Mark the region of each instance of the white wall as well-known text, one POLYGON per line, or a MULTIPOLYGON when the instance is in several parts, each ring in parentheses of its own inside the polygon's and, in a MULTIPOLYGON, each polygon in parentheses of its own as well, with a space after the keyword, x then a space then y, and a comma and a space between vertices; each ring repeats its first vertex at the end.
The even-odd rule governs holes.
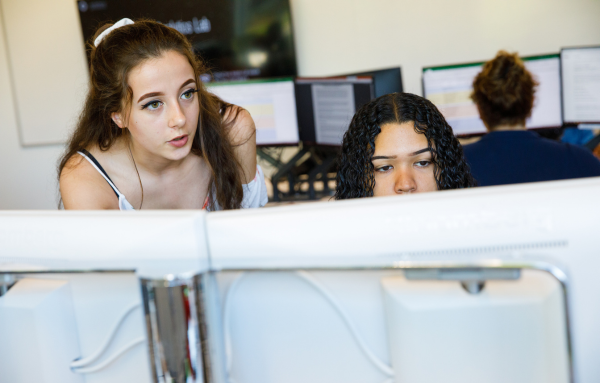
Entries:
MULTIPOLYGON (((5 26, 1 25, 2 17, 0 17, 0 209, 51 209, 56 208, 58 199, 56 188, 56 175, 55 164, 62 149, 62 145, 22 148, 19 139, 15 105, 11 85, 7 54, 5 32, 5 26)), ((57 92, 57 97, 60 97, 60 88, 57 92)), ((38 86, 43 88, 45 83, 38 86)), ((35 88, 30 92, 36 92, 35 88)))
MULTIPOLYGON (((523 55, 558 52, 561 46, 600 44, 600 0, 291 0, 300 76, 326 75, 394 66, 402 66, 405 91, 421 94, 421 67, 491 59, 499 48, 517 52, 523 55)), ((4 33, 5 25, 0 25, 0 209, 55 209, 57 200, 55 165, 62 147, 56 146, 21 148, 18 138, 14 102, 10 86, 4 33)), ((72 13, 44 15, 57 23, 65 22, 72 25, 72 13)), ((71 49, 83 52, 83 45, 73 44, 71 49)), ((0 0, 3 5, 21 0, 0 0)), ((45 0, 58 3, 66 0, 45 0)), ((40 88, 50 85, 41 82, 40 88)), ((50 28, 45 33, 54 33, 50 28)), ((60 98, 60 89, 55 96, 60 98)))
POLYGON ((328 75, 395 66, 402 66, 405 91, 421 95, 421 68, 426 66, 450 64, 491 59, 499 49, 517 51, 522 55, 528 55, 558 52, 561 46, 600 44, 600 0, 291 0, 292 6, 300 75, 328 75))
POLYGON ((83 42, 76 2, 72 0, 30 0, 8 1, 0 0, 0 5, 4 27, 5 46, 7 49, 19 130, 20 142, 25 146, 34 146, 58 144, 66 141, 76 118, 76 113, 81 107, 87 90, 88 72, 84 50, 80 48, 83 42), (48 15, 59 15, 56 18, 48 15))

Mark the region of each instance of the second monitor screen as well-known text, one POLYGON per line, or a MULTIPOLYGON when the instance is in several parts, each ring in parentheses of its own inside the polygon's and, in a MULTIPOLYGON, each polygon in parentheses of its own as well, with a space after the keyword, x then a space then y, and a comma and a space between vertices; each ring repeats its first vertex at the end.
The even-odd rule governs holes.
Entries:
POLYGON ((257 145, 278 145, 295 144, 299 142, 294 89, 294 82, 292 78, 283 78, 285 79, 256 80, 241 82, 219 83, 208 83, 209 90, 225 101, 242 107, 250 113, 254 120, 256 127, 256 135, 257 145))
MULTIPOLYGON (((485 133, 486 129, 479 115, 476 106, 470 97, 472 90, 473 81, 482 68, 483 63, 468 64, 440 67, 423 68, 423 84, 424 96, 435 104, 445 117, 456 135, 464 135, 485 133)), ((526 122, 526 128, 549 128, 562 126, 560 70, 560 64, 559 55, 522 57, 526 67, 533 75, 539 84, 535 93, 534 107, 531 116, 526 122)))

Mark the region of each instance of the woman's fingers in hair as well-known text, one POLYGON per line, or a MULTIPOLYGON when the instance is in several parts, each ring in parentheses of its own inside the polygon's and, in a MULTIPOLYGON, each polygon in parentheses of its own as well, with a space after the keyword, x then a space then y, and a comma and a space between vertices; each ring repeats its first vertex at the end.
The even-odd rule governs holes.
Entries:
POLYGON ((236 118, 240 113, 241 111, 245 111, 246 110, 241 107, 236 105, 232 105, 230 104, 225 107, 223 115, 223 123, 226 125, 231 124, 236 118))
POLYGON ((242 179, 242 184, 247 184, 254 178, 256 171, 256 129, 254 121, 252 117, 248 111, 238 106, 232 105, 227 107, 223 115, 224 124, 227 130, 228 138, 233 147, 234 153, 238 162, 241 166, 241 171, 240 175, 242 179))
POLYGON ((249 112, 243 108, 235 105, 230 105, 225 111, 223 118, 224 125, 229 129, 228 133, 230 141, 234 145, 240 145, 245 143, 253 138, 256 132, 255 122, 249 112))

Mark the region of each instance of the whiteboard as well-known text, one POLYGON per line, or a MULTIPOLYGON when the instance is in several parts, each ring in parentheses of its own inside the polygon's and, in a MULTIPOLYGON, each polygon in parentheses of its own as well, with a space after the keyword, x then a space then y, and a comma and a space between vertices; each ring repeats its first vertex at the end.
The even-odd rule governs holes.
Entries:
POLYGON ((64 143, 74 127, 85 97, 88 75, 82 35, 77 10, 77 3, 72 0, 0 0, 0 14, 4 28, 12 90, 21 146, 34 146, 64 143))

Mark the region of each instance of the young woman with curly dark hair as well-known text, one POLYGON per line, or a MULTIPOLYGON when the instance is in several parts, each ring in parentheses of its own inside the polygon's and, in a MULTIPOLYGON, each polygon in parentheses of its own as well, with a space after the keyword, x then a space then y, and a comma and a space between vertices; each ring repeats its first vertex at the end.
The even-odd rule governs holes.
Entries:
POLYGON ((256 164, 255 129, 253 120, 245 110, 226 103, 206 90, 200 79, 207 69, 195 54, 189 41, 179 32, 156 21, 124 19, 113 25, 107 24, 98 30, 92 44, 89 89, 83 110, 58 169, 61 196, 65 209, 196 209, 228 209, 263 206, 267 201, 263 173, 256 164))
POLYGON ((336 199, 344 199, 414 193, 439 190, 465 188, 474 186, 475 182, 463 157, 463 151, 451 128, 437 108, 427 99, 408 93, 394 93, 379 97, 360 108, 353 118, 343 140, 341 153, 338 159, 339 170, 337 176, 336 199))
POLYGON ((474 176, 480 186, 487 186, 596 176, 600 176, 600 163, 590 152, 583 148, 542 138, 533 131, 526 131, 526 120, 531 114, 535 98, 535 90, 538 84, 516 53, 512 54, 501 50, 493 60, 486 63, 474 80, 472 98, 477 106, 480 116, 489 132, 479 141, 464 147, 465 155, 470 165, 474 176))

